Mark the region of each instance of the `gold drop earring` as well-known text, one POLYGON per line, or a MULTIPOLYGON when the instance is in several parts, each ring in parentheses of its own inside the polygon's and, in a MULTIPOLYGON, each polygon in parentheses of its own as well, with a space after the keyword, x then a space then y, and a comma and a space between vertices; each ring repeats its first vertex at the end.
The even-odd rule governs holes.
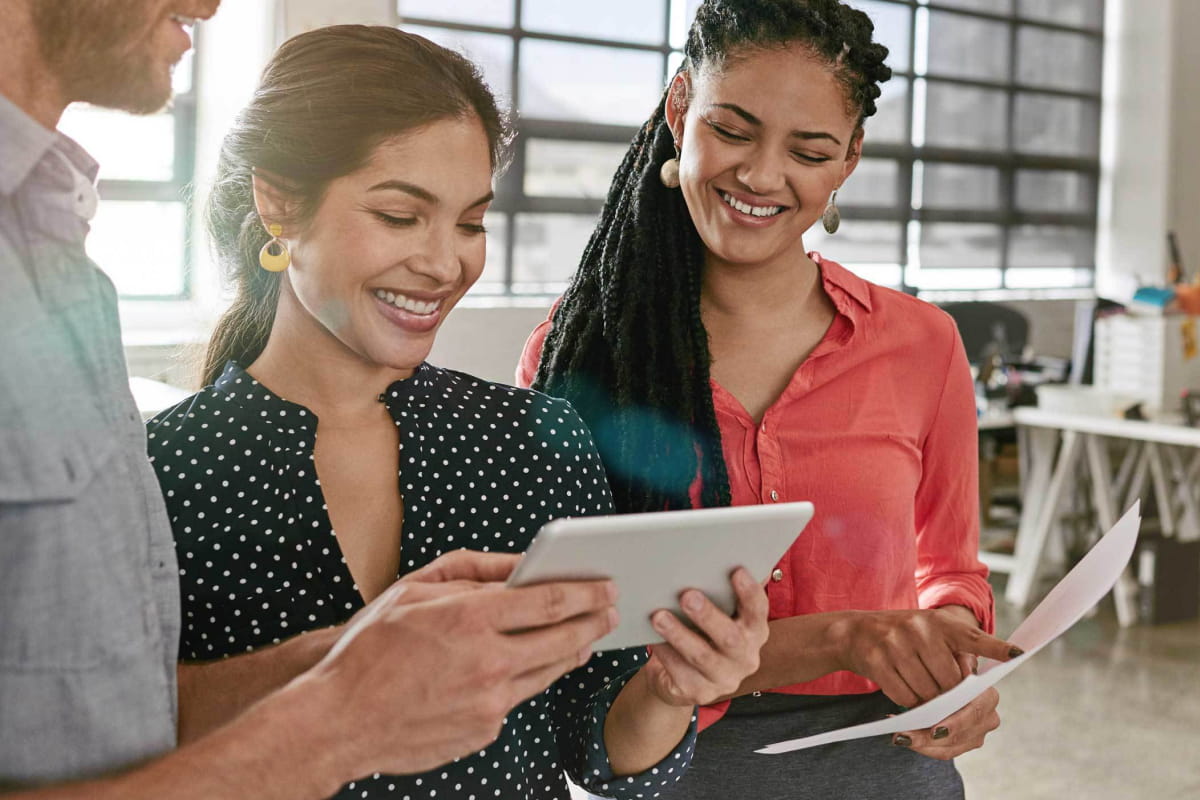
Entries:
POLYGON ((272 238, 261 249, 259 255, 259 261, 262 268, 271 272, 280 272, 287 269, 291 261, 290 253, 285 242, 280 239, 282 232, 282 226, 278 224, 270 224, 267 228, 272 238))

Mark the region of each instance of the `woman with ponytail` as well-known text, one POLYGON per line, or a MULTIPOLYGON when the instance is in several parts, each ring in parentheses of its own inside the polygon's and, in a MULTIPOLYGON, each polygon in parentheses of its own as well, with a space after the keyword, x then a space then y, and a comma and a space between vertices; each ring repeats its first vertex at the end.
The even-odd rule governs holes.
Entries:
MULTIPOLYGON (((418 36, 387 27, 338 26, 305 33, 284 43, 266 68, 259 89, 225 140, 209 211, 209 229, 238 295, 211 339, 202 391, 149 422, 149 446, 174 528, 181 575, 183 624, 179 658, 190 665, 262 648, 282 655, 264 662, 282 681, 323 657, 351 617, 384 592, 486 592, 502 599, 499 587, 444 580, 430 588, 441 554, 460 548, 518 554, 549 519, 613 510, 602 468, 586 428, 566 402, 425 364, 440 323, 483 272, 486 236, 483 220, 509 136, 505 121, 473 64, 418 36)), ((512 710, 484 748, 424 774, 366 776, 339 791, 343 798, 491 797, 568 798, 565 772, 594 793, 627 799, 661 792, 685 771, 695 738, 694 707, 727 693, 755 669, 766 630, 767 601, 744 569, 733 576, 740 607, 735 619, 695 592, 695 621, 719 647, 680 633, 650 659, 643 647, 592 655, 589 648, 518 673, 510 691, 493 693, 487 704, 512 710)), ((590 620, 612 630, 612 612, 583 609, 560 584, 559 600, 547 604, 554 623, 532 629, 527 615, 509 614, 502 630, 535 652, 574 638, 573 628, 590 620)), ((511 653, 480 651, 476 675, 463 675, 461 684, 495 683, 524 661, 511 653)), ((448 631, 445 639, 417 637, 410 647, 437 654, 476 647, 448 631)), ((179 720, 184 740, 220 723, 221 713, 179 720)), ((443 700, 448 713, 490 716, 497 708, 460 708, 462 691, 443 700)), ((426 733, 434 747, 441 733, 436 720, 426 733)), ((468 633, 490 622, 465 618, 468 633)))
POLYGON ((659 106, 637 135, 617 173, 574 280, 547 320, 531 335, 518 370, 518 382, 572 401, 596 437, 619 512, 811 500, 817 516, 779 564, 767 584, 772 629, 758 669, 726 702, 703 709, 694 767, 670 796, 693 798, 956 798, 964 792, 951 758, 977 746, 998 723, 996 692, 989 691, 933 729, 832 745, 777 758, 754 754, 767 743, 875 719, 924 702, 954 686, 972 670, 978 655, 1006 660, 1013 648, 992 636, 993 599, 977 554, 976 422, 972 380, 954 324, 946 314, 915 298, 868 283, 803 245, 804 232, 820 220, 832 234, 839 224, 835 196, 859 161, 865 126, 890 72, 868 16, 837 0, 705 0, 687 38, 684 61, 659 106))

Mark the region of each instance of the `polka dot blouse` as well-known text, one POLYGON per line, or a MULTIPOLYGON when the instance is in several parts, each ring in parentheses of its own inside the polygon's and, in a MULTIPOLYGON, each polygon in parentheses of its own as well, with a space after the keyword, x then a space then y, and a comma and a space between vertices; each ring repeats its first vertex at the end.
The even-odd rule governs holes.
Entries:
MULTIPOLYGON (((346 622, 363 604, 336 540, 312 460, 317 418, 303 407, 277 397, 231 361, 217 382, 149 422, 149 451, 166 498, 179 556, 183 619, 180 660, 206 660, 247 652, 309 630, 346 622)), ((558 517, 612 512, 611 498, 591 436, 569 404, 534 392, 491 383, 425 364, 381 395, 400 433, 399 472, 403 497, 402 574, 424 566, 444 552, 463 547, 496 552, 523 552, 541 525, 558 517)), ((638 776, 612 777, 602 736, 606 712, 622 686, 645 659, 643 648, 601 653, 510 713, 498 739, 489 748, 419 776, 371 776, 343 787, 337 798, 568 798, 564 771, 593 794, 621 798, 653 797, 676 781, 691 759, 696 727, 663 762, 638 776)))

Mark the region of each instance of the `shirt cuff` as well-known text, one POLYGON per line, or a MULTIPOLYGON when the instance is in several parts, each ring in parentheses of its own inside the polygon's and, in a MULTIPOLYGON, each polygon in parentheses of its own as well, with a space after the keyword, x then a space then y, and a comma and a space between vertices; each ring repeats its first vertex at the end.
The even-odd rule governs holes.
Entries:
POLYGON ((614 777, 604 738, 604 726, 609 709, 636 669, 607 684, 594 695, 586 730, 582 732, 587 743, 582 776, 570 776, 585 790, 596 795, 620 800, 653 796, 679 780, 691 762, 697 734, 697 714, 693 713, 688 731, 673 751, 644 772, 628 776, 614 777))
POLYGON ((919 593, 919 607, 927 609, 932 609, 950 605, 961 605, 971 610, 985 632, 994 635, 995 627, 995 612, 994 597, 986 581, 981 578, 964 579, 947 577, 922 589, 919 593))

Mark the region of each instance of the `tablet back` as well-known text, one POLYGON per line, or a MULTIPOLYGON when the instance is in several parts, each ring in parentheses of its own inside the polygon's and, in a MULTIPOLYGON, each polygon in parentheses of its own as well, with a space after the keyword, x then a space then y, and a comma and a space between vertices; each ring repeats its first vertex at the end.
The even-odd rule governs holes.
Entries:
POLYGON ((736 597, 728 576, 739 566, 745 566, 756 579, 766 581, 772 570, 811 519, 814 507, 808 502, 561 519, 544 524, 507 584, 516 586, 559 580, 614 579, 618 588, 619 627, 595 643, 596 651, 662 642, 648 619, 657 608, 670 609, 686 622, 677 600, 686 588, 698 588, 728 614, 735 610, 736 597))

